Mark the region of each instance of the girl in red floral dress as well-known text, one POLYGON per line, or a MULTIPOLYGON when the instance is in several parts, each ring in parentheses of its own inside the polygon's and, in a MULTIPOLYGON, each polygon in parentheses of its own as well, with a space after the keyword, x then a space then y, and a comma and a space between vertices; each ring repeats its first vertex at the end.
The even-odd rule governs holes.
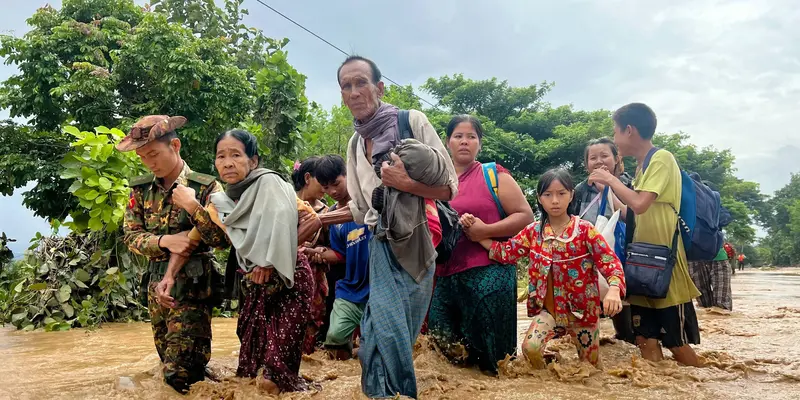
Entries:
MULTIPOLYGON (((613 316, 622 310, 621 298, 625 290, 624 274, 620 261, 603 237, 590 223, 568 214, 567 210, 574 193, 574 185, 570 175, 565 169, 549 170, 541 176, 537 186, 538 204, 541 220, 529 225, 509 241, 503 242, 484 240, 480 242, 488 251, 491 259, 504 264, 512 264, 526 256, 530 258, 529 277, 528 315, 533 318, 522 345, 523 352, 534 367, 541 368, 545 366, 545 347, 550 340, 569 334, 575 343, 580 359, 597 365, 599 361, 599 328, 598 319, 601 312, 601 306, 597 281, 597 269, 608 281, 610 288, 602 304, 606 315, 613 316)), ((462 218, 462 223, 469 227, 476 218, 466 213, 462 218)))

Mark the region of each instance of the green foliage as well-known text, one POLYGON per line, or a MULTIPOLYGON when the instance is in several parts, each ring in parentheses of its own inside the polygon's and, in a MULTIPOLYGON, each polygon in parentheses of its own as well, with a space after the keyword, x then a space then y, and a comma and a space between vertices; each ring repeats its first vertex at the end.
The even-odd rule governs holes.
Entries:
POLYGON ((11 268, 0 271, 0 323, 10 323, 19 329, 30 330, 41 328, 48 330, 64 330, 74 327, 92 327, 104 321, 138 319, 146 315, 146 310, 136 302, 143 265, 125 254, 116 252, 116 246, 106 251, 101 232, 85 235, 70 234, 66 237, 43 237, 38 234, 31 251, 24 261, 16 262, 11 268))
POLYGON ((422 110, 422 106, 420 100, 415 94, 412 85, 402 86, 390 85, 392 86, 387 87, 384 94, 383 101, 391 104, 401 109, 410 110, 408 109, 422 110))
POLYGON ((304 159, 310 156, 328 154, 337 154, 346 157, 348 143, 354 132, 353 125, 353 117, 349 110, 343 105, 334 106, 329 113, 314 103, 312 103, 309 112, 309 118, 303 133, 304 142, 307 144, 300 154, 300 159, 304 159))
POLYGON ((266 38, 260 30, 247 27, 240 22, 247 11, 241 8, 243 0, 225 0, 219 8, 210 0, 160 0, 143 9, 131 0, 65 0, 60 10, 46 5, 27 20, 31 30, 22 37, 0 35, 0 54, 8 64, 19 68, 19 72, 0 84, 0 107, 8 110, 11 117, 28 120, 24 127, 7 123, 0 126, 0 134, 12 140, 0 145, 0 166, 15 166, 0 179, 0 192, 7 194, 30 181, 37 181, 37 187, 24 194, 25 204, 38 215, 51 219, 61 219, 79 206, 76 202, 65 203, 61 200, 72 182, 60 178, 61 168, 58 162, 66 154, 71 138, 60 131, 62 125, 71 125, 83 131, 100 126, 127 128, 137 119, 148 114, 183 115, 189 120, 181 132, 184 158, 198 172, 213 173, 213 142, 218 134, 245 122, 263 125, 264 146, 271 150, 270 161, 295 157, 307 110, 303 77, 288 64, 282 50, 289 40, 266 38), (29 154, 24 151, 31 147, 37 150, 29 154))
POLYGON ((61 159, 69 150, 69 138, 62 134, 57 135, 33 130, 28 127, 16 124, 11 121, 0 122, 0 183, 0 194, 10 196, 16 189, 34 181, 39 184, 23 194, 23 204, 30 209, 39 217, 61 219, 67 216, 69 211, 77 206, 77 200, 63 196, 71 182, 59 178, 61 167, 56 161, 61 159))
POLYGON ((765 257, 766 261, 774 265, 783 266, 800 264, 800 173, 793 173, 788 184, 774 193, 773 197, 768 200, 765 212, 761 214, 761 219, 768 232, 768 237, 761 241, 758 252, 765 257))
POLYGON ((446 76, 437 79, 431 78, 423 85, 423 89, 435 97, 441 105, 455 114, 475 114, 485 116, 501 126, 513 116, 518 116, 525 111, 536 111, 542 98, 550 89, 553 85, 545 82, 538 86, 534 85, 520 88, 511 87, 507 81, 500 81, 496 78, 480 81, 476 81, 464 78, 462 74, 457 74, 452 77, 446 76))
POLYGON ((0 270, 4 269, 6 265, 11 262, 14 258, 13 251, 7 246, 9 242, 14 242, 17 240, 12 238, 8 238, 4 231, 0 236, 0 270))
POLYGON ((274 170, 290 173, 295 156, 299 154, 304 144, 301 132, 308 119, 308 102, 305 96, 305 76, 297 72, 287 61, 286 52, 278 50, 272 53, 268 59, 268 66, 260 70, 255 77, 255 109, 250 123, 245 125, 250 131, 260 138, 262 161, 263 165, 274 170))
POLYGON ((261 30, 249 27, 242 23, 244 16, 249 14, 249 10, 241 8, 245 0, 224 0, 224 8, 217 7, 213 1, 205 0, 152 0, 151 5, 155 11, 167 15, 169 22, 188 27, 194 33, 204 37, 221 37, 227 44, 227 50, 236 60, 236 65, 248 73, 248 77, 253 78, 254 72, 269 65, 268 57, 276 50, 282 49, 288 43, 288 39, 275 39, 266 37, 261 30))
POLYGON ((72 126, 66 126, 63 130, 77 139, 70 146, 74 149, 60 161, 64 168, 60 178, 74 180, 68 190, 79 200, 80 208, 71 214, 72 222, 65 224, 74 232, 80 233, 88 229, 95 231, 105 230, 113 235, 120 229, 129 197, 128 177, 142 174, 145 170, 133 152, 117 152, 115 146, 124 136, 123 132, 115 128, 97 127, 94 132, 80 131, 72 126))
MULTIPOLYGON (((206 38, 197 36, 189 29, 176 24, 169 24, 165 15, 154 13, 148 13, 119 51, 114 54, 113 78, 117 83, 119 114, 125 117, 122 125, 128 125, 143 115, 154 114, 181 115, 188 119, 187 125, 179 131, 183 140, 182 154, 195 171, 213 173, 213 143, 217 135, 244 120, 252 108, 253 85, 247 80, 247 73, 236 66, 234 57, 229 52, 225 41, 220 37, 206 38)), ((114 123, 105 126, 119 126, 114 123)))

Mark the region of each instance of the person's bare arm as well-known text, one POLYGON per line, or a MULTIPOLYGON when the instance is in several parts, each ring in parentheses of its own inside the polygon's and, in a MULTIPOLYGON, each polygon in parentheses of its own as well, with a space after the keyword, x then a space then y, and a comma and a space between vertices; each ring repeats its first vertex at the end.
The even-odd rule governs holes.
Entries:
POLYGON ((330 211, 319 216, 319 218, 323 226, 327 226, 331 225, 340 224, 353 221, 354 217, 349 206, 349 205, 344 207, 335 209, 334 211, 330 211))
POLYGON ((325 263, 331 265, 339 264, 344 262, 344 257, 337 252, 331 249, 324 247, 318 247, 316 248, 306 248, 305 251, 306 255, 310 257, 313 262, 320 263, 325 263))
POLYGON ((317 232, 322 226, 319 216, 315 213, 302 212, 299 218, 298 231, 297 235, 298 237, 298 243, 304 243, 311 239, 317 232))
POLYGON ((616 210, 620 210, 620 220, 624 221, 627 215, 627 206, 613 193, 612 192, 612 197, 615 209, 616 210))
POLYGON ((644 214, 655 201, 658 198, 656 193, 644 191, 638 192, 629 188, 616 178, 613 179, 615 180, 610 183, 611 188, 622 203, 623 203, 632 210, 636 214, 644 214))
POLYGON ((638 192, 629 188, 616 177, 609 172, 603 169, 597 169, 593 171, 588 180, 589 183, 598 182, 604 185, 609 185, 616 196, 623 203, 631 210, 638 215, 645 213, 657 198, 657 194, 652 192, 644 191, 638 192))

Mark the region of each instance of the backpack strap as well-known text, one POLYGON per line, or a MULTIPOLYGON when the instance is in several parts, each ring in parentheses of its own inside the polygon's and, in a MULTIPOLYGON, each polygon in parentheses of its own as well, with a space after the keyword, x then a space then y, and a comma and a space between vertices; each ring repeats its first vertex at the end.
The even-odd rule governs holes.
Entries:
POLYGON ((652 147, 649 151, 646 156, 643 163, 642 170, 642 174, 644 174, 649 165, 650 161, 653 156, 660 148, 656 147, 652 147))
POLYGON ((399 110, 397 118, 398 118, 398 130, 401 141, 407 139, 413 139, 414 137, 413 132, 410 125, 409 110, 399 110))
POLYGON ((627 250, 627 245, 633 242, 633 238, 635 231, 635 214, 631 207, 627 207, 626 214, 626 234, 625 247, 627 250))
POLYGON ((483 172, 487 187, 489 189, 495 203, 502 219, 506 218, 506 214, 503 208, 499 198, 499 178, 495 162, 483 163, 482 166, 483 172))
POLYGON ((605 215, 606 210, 608 203, 609 190, 611 189, 607 185, 599 195, 603 197, 600 199, 600 203, 598 211, 598 216, 603 215, 605 215))

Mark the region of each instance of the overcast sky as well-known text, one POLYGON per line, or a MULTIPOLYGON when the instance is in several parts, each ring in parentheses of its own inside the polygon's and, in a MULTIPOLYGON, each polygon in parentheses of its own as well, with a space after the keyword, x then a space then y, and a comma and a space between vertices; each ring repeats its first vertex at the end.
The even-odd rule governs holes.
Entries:
MULTIPOLYGON (((474 79, 497 77, 518 86, 550 81, 556 85, 546 99, 555 105, 572 104, 579 109, 613 109, 632 101, 647 102, 658 115, 659 131, 689 133, 692 143, 731 149, 737 158, 738 177, 758 182, 767 194, 787 184, 791 172, 800 172, 800 138, 795 117, 800 100, 800 7, 790 0, 736 1, 692 0, 649 1, 633 0, 578 0, 566 1, 410 0, 402 2, 379 2, 364 0, 314 1, 264 0, 272 6, 348 52, 374 58, 385 75, 402 84, 420 85, 429 77, 458 73, 474 79)), ((290 37, 289 60, 307 78, 307 98, 329 106, 340 102, 335 72, 344 56, 253 0, 244 0, 251 13, 246 23, 262 29, 271 37, 290 37)), ((1 0, 0 26, 19 35, 27 31, 24 22, 44 0, 1 0)), ((19 197, 0 198, 0 228, 27 241, 29 234, 8 225, 37 226, 27 210, 19 210, 19 197)), ((0 66, 0 80, 15 72, 14 67, 0 66)))

